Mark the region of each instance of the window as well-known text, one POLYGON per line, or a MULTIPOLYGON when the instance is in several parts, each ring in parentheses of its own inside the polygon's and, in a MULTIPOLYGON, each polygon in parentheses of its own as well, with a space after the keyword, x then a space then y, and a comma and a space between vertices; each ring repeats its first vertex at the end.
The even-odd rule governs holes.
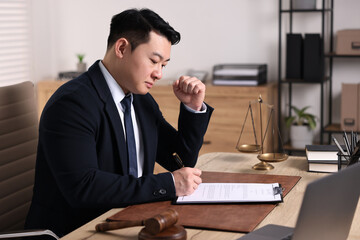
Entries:
POLYGON ((31 80, 30 56, 31 54, 30 27, 30 14, 29 10, 30 8, 28 0, 1 0, 0 3, 0 86, 8 85, 31 80))

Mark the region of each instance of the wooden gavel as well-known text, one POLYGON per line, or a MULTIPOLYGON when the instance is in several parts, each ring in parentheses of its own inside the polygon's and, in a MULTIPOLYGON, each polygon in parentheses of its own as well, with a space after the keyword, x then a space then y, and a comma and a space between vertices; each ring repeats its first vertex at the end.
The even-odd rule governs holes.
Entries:
POLYGON ((174 225, 178 220, 178 214, 176 210, 172 209, 168 209, 160 214, 156 215, 151 218, 143 220, 122 220, 97 224, 95 228, 97 232, 102 232, 112 230, 120 229, 129 227, 140 226, 145 226, 145 229, 150 233, 154 235, 159 233, 168 228, 174 225))

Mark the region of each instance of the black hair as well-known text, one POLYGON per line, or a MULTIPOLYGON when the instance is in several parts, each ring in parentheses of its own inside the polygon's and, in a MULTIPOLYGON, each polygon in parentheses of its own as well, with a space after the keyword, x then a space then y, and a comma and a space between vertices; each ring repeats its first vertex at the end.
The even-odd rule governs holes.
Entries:
POLYGON ((178 32, 166 22, 156 13, 149 9, 130 9, 122 12, 112 17, 110 28, 110 32, 107 43, 108 50, 119 38, 125 37, 130 43, 133 51, 139 44, 145 43, 149 41, 149 33, 153 31, 167 38, 172 45, 177 44, 180 40, 181 37, 179 32, 178 32))

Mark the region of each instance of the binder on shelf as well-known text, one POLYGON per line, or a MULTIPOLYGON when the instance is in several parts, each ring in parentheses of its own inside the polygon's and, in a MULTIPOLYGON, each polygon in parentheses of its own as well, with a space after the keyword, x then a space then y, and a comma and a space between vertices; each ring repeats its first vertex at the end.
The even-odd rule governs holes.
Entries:
POLYGON ((221 64, 219 65, 215 65, 213 69, 213 85, 217 85, 254 86, 256 86, 267 82, 267 64, 221 64))
POLYGON ((293 0, 292 3, 292 8, 295 10, 315 10, 316 8, 316 0, 306 0, 308 1, 300 0, 293 0))
POLYGON ((287 34, 286 49, 286 78, 289 79, 302 79, 303 77, 303 39, 301 34, 287 34))
POLYGON ((303 71, 303 76, 305 81, 314 82, 318 82, 322 81, 324 77, 323 62, 324 57, 322 39, 320 34, 305 34, 304 42, 303 71))

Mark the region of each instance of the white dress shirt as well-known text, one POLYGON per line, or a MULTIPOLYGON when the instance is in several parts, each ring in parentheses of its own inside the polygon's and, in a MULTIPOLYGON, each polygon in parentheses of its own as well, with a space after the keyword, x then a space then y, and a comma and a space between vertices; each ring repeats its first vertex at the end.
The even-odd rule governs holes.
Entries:
MULTIPOLYGON (((118 110, 119 115, 121 119, 122 125, 124 132, 124 137, 126 140, 126 135, 124 123, 124 110, 121 104, 121 102, 125 96, 124 92, 120 86, 111 75, 105 67, 101 61, 99 61, 99 65, 102 72, 109 88, 115 103, 118 110)), ((133 105, 133 97, 131 93, 131 116, 133 124, 134 133, 136 148, 138 172, 138 177, 142 177, 144 162, 144 152, 141 134, 141 129, 139 129, 140 125, 137 118, 136 119, 136 114, 133 105)))

